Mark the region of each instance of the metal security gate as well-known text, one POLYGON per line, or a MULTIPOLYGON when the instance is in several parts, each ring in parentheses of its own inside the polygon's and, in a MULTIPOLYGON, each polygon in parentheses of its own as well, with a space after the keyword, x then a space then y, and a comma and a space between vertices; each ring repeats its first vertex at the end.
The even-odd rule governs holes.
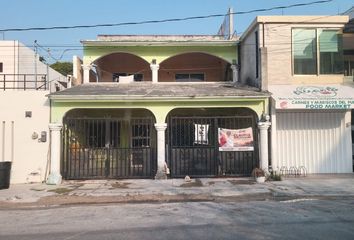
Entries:
POLYGON ((198 176, 247 176, 251 174, 253 168, 258 167, 258 147, 257 134, 255 126, 255 118, 252 116, 225 116, 191 117, 170 116, 168 119, 168 128, 167 137, 168 145, 167 158, 169 161, 169 165, 171 172, 171 177, 198 176), (247 128, 252 126, 254 141, 254 151, 219 151, 218 138, 218 128, 237 129, 247 128), (198 139, 198 134, 195 129, 200 129, 206 132, 204 139, 198 139))
POLYGON ((63 135, 63 144, 62 173, 65 179, 116 178, 149 178, 153 176, 156 168, 156 132, 153 126, 153 118, 130 118, 129 120, 117 118, 66 118, 64 122, 63 135))

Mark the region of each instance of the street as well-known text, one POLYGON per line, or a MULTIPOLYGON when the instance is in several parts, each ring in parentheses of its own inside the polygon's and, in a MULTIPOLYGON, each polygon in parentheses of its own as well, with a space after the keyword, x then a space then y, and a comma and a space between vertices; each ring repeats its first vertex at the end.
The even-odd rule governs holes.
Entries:
POLYGON ((202 202, 156 203, 97 205, 64 206, 48 208, 0 210, 0 239, 9 240, 45 239, 49 240, 60 239, 83 239, 87 240, 96 239, 354 239, 354 199, 338 200, 319 200, 311 198, 282 201, 221 202, 202 202))

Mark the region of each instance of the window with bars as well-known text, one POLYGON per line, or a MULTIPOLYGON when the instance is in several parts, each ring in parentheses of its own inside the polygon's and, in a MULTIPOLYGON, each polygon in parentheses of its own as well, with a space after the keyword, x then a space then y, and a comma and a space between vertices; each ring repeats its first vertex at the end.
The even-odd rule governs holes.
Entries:
POLYGON ((195 82, 204 81, 205 79, 205 74, 203 73, 177 73, 176 72, 175 77, 176 82, 195 82))

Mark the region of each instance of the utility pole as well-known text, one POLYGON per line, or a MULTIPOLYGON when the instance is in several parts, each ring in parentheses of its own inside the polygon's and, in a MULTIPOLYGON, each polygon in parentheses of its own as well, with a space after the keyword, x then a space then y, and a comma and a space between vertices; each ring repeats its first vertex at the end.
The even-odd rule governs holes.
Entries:
POLYGON ((37 40, 35 40, 34 43, 34 51, 35 53, 34 58, 34 62, 35 78, 35 89, 37 89, 37 40))

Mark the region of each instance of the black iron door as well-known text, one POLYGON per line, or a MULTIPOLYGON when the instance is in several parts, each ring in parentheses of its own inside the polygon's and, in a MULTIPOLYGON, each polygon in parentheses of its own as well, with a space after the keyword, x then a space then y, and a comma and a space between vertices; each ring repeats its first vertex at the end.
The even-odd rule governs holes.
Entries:
POLYGON ((149 178, 153 176, 156 168, 156 133, 153 124, 153 118, 132 118, 128 120, 116 118, 66 118, 64 122, 63 135, 63 152, 62 171, 64 178, 68 179, 113 178, 149 178))
POLYGON ((255 120, 253 116, 230 116, 190 117, 170 116, 168 119, 168 129, 167 136, 168 146, 167 157, 172 177, 196 176, 247 176, 251 174, 253 168, 258 167, 258 151, 257 134, 255 126, 255 120), (237 129, 247 128, 252 127, 254 141, 253 144, 254 150, 250 151, 219 151, 218 136, 218 128, 237 129))

